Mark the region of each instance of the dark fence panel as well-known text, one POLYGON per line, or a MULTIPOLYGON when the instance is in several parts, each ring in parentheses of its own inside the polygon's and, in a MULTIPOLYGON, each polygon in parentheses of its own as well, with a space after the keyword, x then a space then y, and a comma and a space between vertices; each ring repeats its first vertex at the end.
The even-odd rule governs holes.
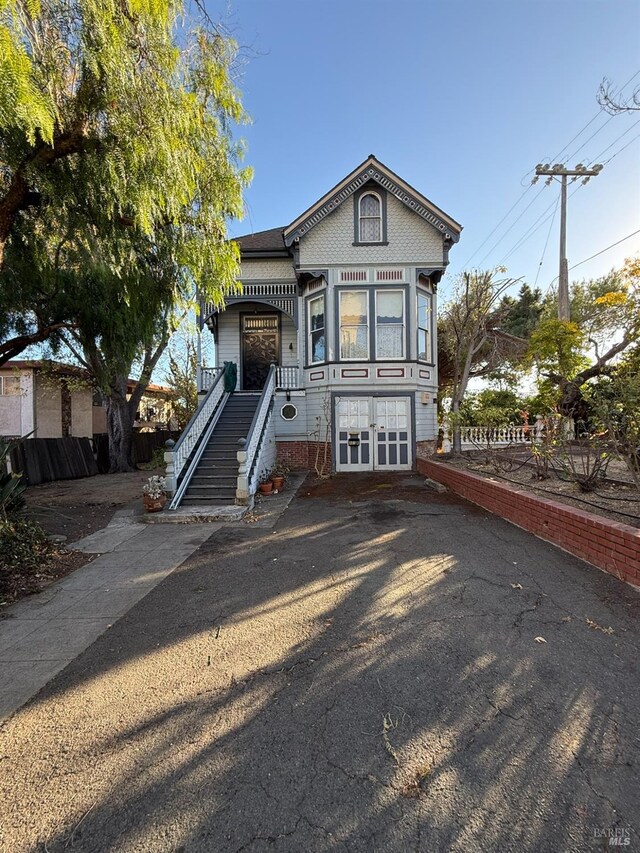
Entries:
MULTIPOLYGON (((176 441, 180 435, 179 431, 158 430, 153 432, 138 432, 133 434, 133 459, 135 464, 151 462, 155 449, 164 448, 165 442, 170 438, 176 441)), ((99 473, 107 473, 109 469, 108 436, 104 434, 94 434, 93 439, 99 473)))
POLYGON ((22 472, 27 483, 31 485, 57 480, 81 478, 97 474, 98 470, 90 438, 66 437, 68 438, 26 439, 21 442, 12 450, 11 457, 12 470, 22 472))

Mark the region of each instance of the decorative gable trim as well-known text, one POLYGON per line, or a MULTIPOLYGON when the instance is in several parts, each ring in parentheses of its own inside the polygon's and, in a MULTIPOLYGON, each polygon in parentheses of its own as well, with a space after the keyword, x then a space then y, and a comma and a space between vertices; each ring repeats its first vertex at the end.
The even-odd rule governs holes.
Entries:
POLYGON ((374 181, 381 187, 394 196, 440 232, 445 240, 457 242, 460 236, 461 226, 441 211, 427 199, 408 185, 381 163, 371 156, 342 182, 299 217, 284 232, 284 242, 289 247, 335 210, 369 181, 374 181))

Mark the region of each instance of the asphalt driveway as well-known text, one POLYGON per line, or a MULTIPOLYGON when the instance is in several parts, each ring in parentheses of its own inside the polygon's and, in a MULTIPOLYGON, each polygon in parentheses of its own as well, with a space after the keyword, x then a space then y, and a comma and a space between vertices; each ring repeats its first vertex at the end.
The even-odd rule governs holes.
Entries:
POLYGON ((626 850, 640 850, 640 686, 638 668, 640 597, 630 588, 528 534, 455 498, 428 493, 418 476, 349 477, 315 487, 305 485, 273 529, 229 527, 216 533, 0 729, 0 849, 8 851, 107 851, 153 853, 252 851, 574 851, 610 849, 609 835, 630 838, 626 850))

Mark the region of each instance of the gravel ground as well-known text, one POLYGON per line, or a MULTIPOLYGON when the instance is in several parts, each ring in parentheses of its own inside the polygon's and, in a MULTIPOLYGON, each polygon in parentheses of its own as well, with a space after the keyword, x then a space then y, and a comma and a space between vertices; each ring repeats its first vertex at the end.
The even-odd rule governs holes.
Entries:
POLYGON ((243 851, 489 851, 576 851, 609 849, 607 833, 629 834, 629 850, 637 850, 640 808, 638 648, 640 644, 640 599, 629 587, 499 519, 450 496, 427 492, 418 476, 374 478, 350 474, 318 485, 306 482, 273 530, 230 528, 217 533, 0 729, 0 847, 12 853, 78 851, 130 853, 239 853, 243 851))

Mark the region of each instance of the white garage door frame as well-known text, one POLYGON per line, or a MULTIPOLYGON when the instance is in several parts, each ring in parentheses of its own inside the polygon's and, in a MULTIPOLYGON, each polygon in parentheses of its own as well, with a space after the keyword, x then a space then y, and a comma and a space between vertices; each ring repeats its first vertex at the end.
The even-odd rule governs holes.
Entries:
POLYGON ((391 394, 384 392, 339 393, 334 391, 332 411, 334 424, 332 450, 335 470, 339 472, 374 471, 393 471, 412 470, 415 456, 415 400, 413 394, 391 394), (348 446, 349 438, 358 440, 357 446, 348 446))

